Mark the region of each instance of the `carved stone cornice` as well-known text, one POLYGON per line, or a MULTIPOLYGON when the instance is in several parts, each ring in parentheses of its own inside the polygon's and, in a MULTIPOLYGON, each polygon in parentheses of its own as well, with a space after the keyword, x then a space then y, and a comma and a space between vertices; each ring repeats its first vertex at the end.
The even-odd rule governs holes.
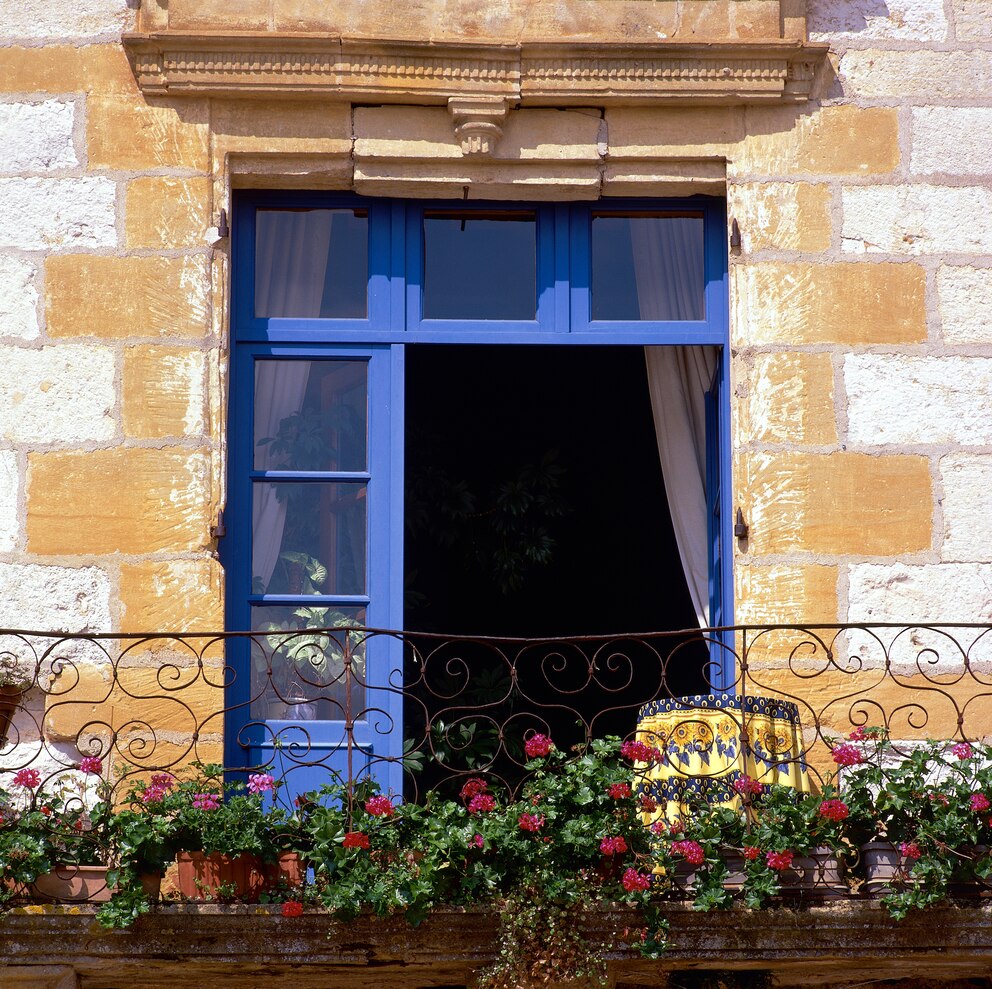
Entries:
POLYGON ((525 43, 518 45, 359 40, 327 36, 276 34, 217 35, 165 32, 127 35, 123 40, 141 90, 148 96, 284 97, 342 101, 439 105, 458 97, 500 99, 523 106, 699 104, 736 104, 760 102, 799 102, 808 99, 817 66, 825 59, 828 46, 781 41, 710 44, 525 43))

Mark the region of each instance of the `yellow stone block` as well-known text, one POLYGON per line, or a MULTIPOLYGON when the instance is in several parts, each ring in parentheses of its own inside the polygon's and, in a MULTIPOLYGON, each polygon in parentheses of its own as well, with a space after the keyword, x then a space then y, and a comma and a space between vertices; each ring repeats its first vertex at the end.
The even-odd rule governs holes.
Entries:
POLYGON ((158 167, 186 168, 207 173, 209 160, 208 133, 209 118, 207 101, 203 100, 163 103, 152 105, 118 97, 91 97, 87 103, 87 146, 89 167, 139 170, 158 167))
POLYGON ((52 690, 46 697, 45 734, 50 740, 73 741, 87 734, 109 734, 110 730, 119 731, 129 724, 142 723, 153 727, 158 732, 189 736, 201 726, 216 722, 216 715, 223 707, 223 691, 219 686, 222 679, 219 670, 198 670, 195 665, 184 666, 166 661, 148 667, 118 665, 115 672, 109 667, 94 669, 83 666, 56 678, 52 690), (64 685, 61 681, 67 677, 70 681, 64 685))
POLYGON ((215 160, 220 161, 223 153, 238 152, 313 154, 349 154, 351 150, 351 108, 347 104, 297 103, 282 101, 241 101, 215 101, 211 108, 210 124, 214 140, 215 160))
POLYGON ((734 476, 739 479, 737 494, 749 523, 749 551, 756 555, 803 552, 840 555, 875 556, 900 555, 930 550, 932 542, 932 485, 927 457, 900 455, 878 456, 838 451, 828 454, 777 453, 742 455, 734 476))
POLYGON ((137 101, 142 99, 123 48, 118 44, 97 44, 79 47, 58 45, 26 48, 16 47, 0 48, 0 92, 45 93, 85 92, 91 94, 129 94, 137 101))
POLYGON ((777 354, 756 354, 751 361, 737 369, 738 393, 744 393, 738 405, 737 432, 737 445, 752 443, 775 443, 817 445, 836 443, 837 437, 834 404, 834 375, 831 356, 827 354, 786 352, 777 354))
POLYGON ((45 278, 47 329, 50 336, 145 337, 154 336, 203 337, 208 331, 210 281, 206 258, 106 257, 91 255, 51 255, 46 259, 45 278))
POLYGON ((122 417, 125 436, 148 439, 197 435, 204 430, 206 401, 206 357, 201 351, 153 346, 130 347, 124 352, 122 417))
MULTIPOLYGON (((120 597, 122 609, 122 627, 129 632, 159 631, 172 633, 195 632, 214 632, 224 628, 223 597, 224 575, 219 563, 212 558, 153 561, 122 564, 120 578, 120 597)), ((193 648, 199 650, 205 646, 205 642, 190 640, 193 648)))
POLYGON ((925 301, 925 270, 917 264, 846 262, 817 264, 768 262, 732 267, 732 295, 734 310, 732 334, 736 346, 752 346, 776 343, 808 344, 835 343, 859 345, 923 342, 927 335, 925 301))
POLYGON ((118 448, 85 452, 29 453, 27 501, 28 552, 53 555, 82 554, 189 552, 207 549, 210 544, 209 527, 215 514, 211 502, 209 455, 204 451, 183 449, 118 448))
POLYGON ((145 177, 134 179, 128 184, 126 198, 125 240, 128 247, 135 248, 167 249, 206 245, 206 231, 210 224, 211 182, 206 178, 193 178, 145 177))
POLYGON ((728 158, 733 156, 744 135, 744 110, 735 107, 641 109, 619 107, 606 109, 610 157, 686 158, 728 158))
POLYGON ((832 241, 831 196, 830 188, 823 184, 769 182, 733 184, 728 188, 728 209, 731 216, 737 219, 741 227, 744 252, 751 252, 766 249, 820 252, 828 250, 832 241))
POLYGON ((222 0, 169 0, 169 26, 173 29, 185 29, 265 31, 270 28, 270 14, 271 0, 239 0, 235 4, 222 0))
POLYGON ((896 108, 862 108, 846 105, 825 108, 811 114, 807 108, 749 108, 747 112, 747 135, 741 144, 741 153, 734 165, 735 174, 789 175, 799 172, 815 174, 864 175, 890 173, 899 165, 898 116, 896 108))
POLYGON ((740 624, 771 624, 836 622, 838 618, 838 601, 837 590, 838 570, 835 566, 779 564, 758 566, 741 563, 736 567, 735 620, 740 624))

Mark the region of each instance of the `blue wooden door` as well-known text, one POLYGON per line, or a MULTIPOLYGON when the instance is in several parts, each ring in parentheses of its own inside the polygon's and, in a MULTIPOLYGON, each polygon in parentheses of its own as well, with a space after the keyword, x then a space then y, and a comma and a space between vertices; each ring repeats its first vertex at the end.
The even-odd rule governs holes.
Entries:
POLYGON ((402 450, 396 452, 393 437, 402 436, 401 405, 402 346, 318 347, 248 344, 238 346, 232 398, 234 419, 242 425, 238 442, 231 447, 230 522, 242 537, 231 542, 228 627, 252 631, 232 645, 228 695, 231 723, 241 723, 240 731, 227 733, 227 761, 230 766, 265 767, 286 782, 288 795, 373 772, 385 788, 399 789, 402 779, 392 746, 403 709, 398 691, 402 651, 397 640, 363 630, 399 627, 392 582, 400 574, 402 545, 392 521, 400 513, 402 450))

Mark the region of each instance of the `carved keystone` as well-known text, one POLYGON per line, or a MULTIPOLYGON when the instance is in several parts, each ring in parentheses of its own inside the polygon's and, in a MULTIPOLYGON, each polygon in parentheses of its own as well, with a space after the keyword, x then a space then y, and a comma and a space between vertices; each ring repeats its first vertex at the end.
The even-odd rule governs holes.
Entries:
POLYGON ((502 127, 508 113, 508 104, 505 99, 498 97, 451 97, 448 101, 448 108, 453 118, 455 135, 460 142, 463 155, 488 155, 493 151, 503 132, 502 127))

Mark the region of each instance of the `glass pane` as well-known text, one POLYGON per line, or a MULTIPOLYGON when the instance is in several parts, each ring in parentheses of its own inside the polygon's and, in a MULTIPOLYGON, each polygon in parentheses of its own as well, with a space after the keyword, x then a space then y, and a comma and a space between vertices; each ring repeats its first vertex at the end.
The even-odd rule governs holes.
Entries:
POLYGON ((592 221, 592 320, 641 320, 676 321, 704 319, 704 223, 702 214, 637 215, 595 214, 592 221))
POLYGON ((272 210, 261 209, 256 212, 255 263, 255 315, 259 317, 344 318, 365 318, 367 313, 368 253, 368 210, 321 209, 272 210))
POLYGON ((264 633, 254 638, 251 645, 252 695, 251 714, 253 718, 290 721, 345 720, 350 699, 350 713, 355 716, 364 708, 365 656, 365 636, 348 631, 348 627, 362 627, 365 622, 365 610, 361 608, 293 606, 262 606, 252 608, 252 630, 264 633), (346 673, 343 660, 347 651, 352 660, 350 674, 346 673))
POLYGON ((536 318, 536 215, 531 212, 481 212, 429 211, 424 216, 425 278, 423 295, 424 319, 444 319, 532 320, 536 318))
POLYGON ((366 467, 368 405, 367 392, 368 364, 363 361, 260 360, 255 363, 254 469, 337 471, 364 471, 366 467))
POLYGON ((252 545, 252 591, 256 594, 364 594, 366 585, 366 485, 361 483, 303 482, 256 482, 253 486, 252 545))

